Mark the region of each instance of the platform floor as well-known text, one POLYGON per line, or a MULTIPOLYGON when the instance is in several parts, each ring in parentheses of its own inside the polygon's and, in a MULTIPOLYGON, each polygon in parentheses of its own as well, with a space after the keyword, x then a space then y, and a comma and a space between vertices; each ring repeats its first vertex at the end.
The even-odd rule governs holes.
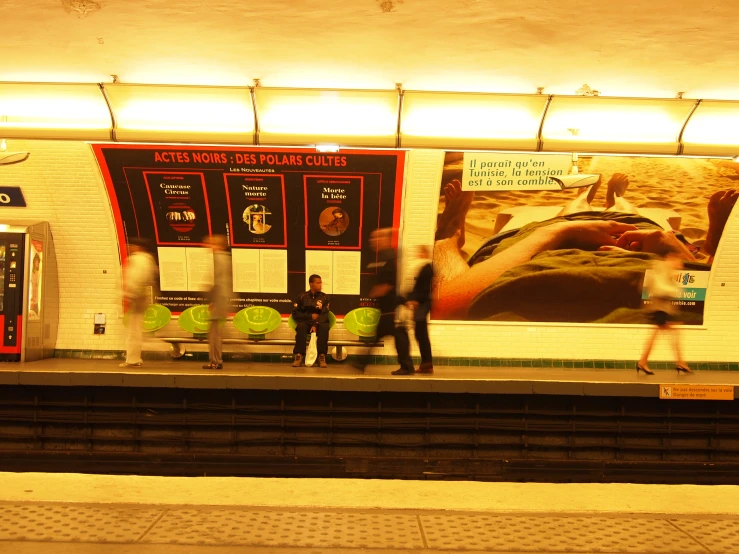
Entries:
POLYGON ((272 554, 314 553, 345 554, 367 552, 379 554, 420 552, 433 553, 626 553, 739 553, 739 488, 730 486, 588 485, 301 479, 175 478, 31 473, 0 475, 0 553, 100 554, 231 554, 241 552, 272 554))
POLYGON ((371 391, 508 394, 554 394, 563 395, 659 397, 660 385, 675 384, 718 385, 739 386, 739 372, 698 370, 692 375, 677 375, 675 371, 657 370, 653 377, 623 369, 580 369, 437 366, 433 375, 391 376, 395 366, 369 366, 363 374, 347 364, 330 364, 328 368, 292 368, 289 363, 277 364, 257 362, 229 363, 220 371, 202 369, 202 363, 183 361, 164 361, 146 362, 143 367, 121 369, 117 361, 54 358, 36 362, 0 365, 0 385, 106 386, 133 387, 226 389, 371 391))

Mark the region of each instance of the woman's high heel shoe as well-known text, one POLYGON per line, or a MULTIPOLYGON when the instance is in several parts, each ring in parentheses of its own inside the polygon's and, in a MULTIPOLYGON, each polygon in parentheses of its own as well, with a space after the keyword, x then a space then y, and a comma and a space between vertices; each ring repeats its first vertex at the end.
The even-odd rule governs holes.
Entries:
POLYGON ((642 364, 636 363, 636 370, 638 375, 640 371, 642 371, 647 375, 654 375, 654 372, 644 367, 640 365, 642 364))
POLYGON ((681 365, 677 365, 676 368, 677 373, 679 374, 682 372, 686 373, 687 374, 691 374, 693 373, 692 370, 686 367, 681 365))

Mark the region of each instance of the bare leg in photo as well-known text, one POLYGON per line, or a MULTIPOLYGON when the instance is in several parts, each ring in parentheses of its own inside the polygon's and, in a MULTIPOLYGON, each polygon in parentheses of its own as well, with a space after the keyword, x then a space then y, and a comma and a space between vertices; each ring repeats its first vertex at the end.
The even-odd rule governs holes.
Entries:
MULTIPOLYGON (((608 182, 606 198, 605 210, 623 213, 637 213, 636 209, 623 197, 629 185, 629 178, 624 174, 615 173, 608 182)), ((590 187, 585 189, 557 215, 562 216, 589 211, 593 211, 592 202, 600 186, 601 182, 600 180, 590 187)))
POLYGON ((591 204, 601 184, 600 178, 596 183, 589 187, 585 188, 566 206, 562 210, 558 215, 559 216, 571 215, 571 214, 583 212, 592 211, 592 207, 591 204))
POLYGON ((465 220, 474 196, 474 192, 462 192, 460 181, 454 180, 445 186, 444 192, 446 201, 444 211, 438 216, 433 257, 435 271, 434 290, 438 290, 442 284, 453 279, 468 270, 469 266, 463 256, 461 250, 465 242, 465 220))
POLYGON ((637 210, 624 197, 625 193, 628 188, 630 182, 627 175, 616 173, 611 178, 608 183, 605 206, 607 211, 614 211, 622 213, 632 213, 636 214, 637 210))
POLYGON ((444 186, 445 207, 442 213, 437 217, 437 229, 435 239, 436 241, 449 238, 458 233, 457 242, 460 250, 465 244, 465 223, 466 217, 474 197, 474 192, 470 191, 462 191, 462 185, 459 180, 455 179, 444 186))
POLYGON ((703 247, 703 251, 710 256, 709 262, 711 264, 716 253, 718 245, 729 217, 739 197, 739 191, 733 190, 726 190, 714 193, 711 197, 708 204, 708 211, 709 225, 706 238, 703 247))

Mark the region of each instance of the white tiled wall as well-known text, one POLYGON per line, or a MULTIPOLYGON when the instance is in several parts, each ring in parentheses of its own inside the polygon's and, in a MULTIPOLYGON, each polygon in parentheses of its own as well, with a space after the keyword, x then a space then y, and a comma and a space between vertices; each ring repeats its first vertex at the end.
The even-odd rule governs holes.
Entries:
MULTIPOLYGON (((32 152, 29 160, 20 164, 0 167, 0 186, 21 186, 28 204, 27 208, 0 208, 0 220, 50 221, 59 262, 61 315, 57 349, 123 349, 123 329, 119 315, 120 266, 111 210, 100 174, 89 145, 78 142, 8 140, 8 151, 26 150, 32 152), (97 312, 107 313, 108 327, 105 335, 93 335, 93 315, 97 312)), ((431 323, 431 333, 435 356, 454 356, 613 359, 637 359, 648 329, 637 326, 598 326, 594 325, 473 323, 449 323, 431 323)), ((739 261, 735 253, 739 250, 739 212, 735 211, 724 233, 709 285, 705 328, 683 330, 683 338, 688 360, 735 361, 739 358, 739 344, 736 339, 735 325, 739 318, 739 261)), ((409 254, 417 244, 432 244, 438 203, 438 194, 444 155, 441 151, 420 150, 409 153, 404 209, 402 278, 406 288, 411 288, 416 266, 409 254)), ((666 339, 658 344, 653 359, 672 359, 666 339)), ((340 324, 332 332, 332 338, 350 338, 340 324)), ((275 333, 275 338, 292 338, 292 333, 286 326, 275 333)), ((163 333, 177 333, 177 326, 173 325, 163 333)), ((162 344, 152 343, 149 348, 167 348, 162 344)), ((393 354, 390 343, 383 353, 393 354)))
MULTIPOLYGON (((626 326, 579 324, 518 324, 470 322, 431 323, 430 331, 435 356, 459 356, 585 359, 638 359, 649 328, 642 326, 626 326)), ((729 362, 739 360, 739 343, 736 329, 739 318, 739 209, 737 207, 726 227, 713 268, 706 301, 705 328, 682 330, 683 345, 688 360, 729 362)), ((412 151, 409 156, 404 223, 405 246, 424 243, 431 244, 436 218, 444 153, 440 151, 421 151, 412 151)), ((661 338, 652 356, 654 360, 673 360, 667 337, 661 338)), ((412 271, 406 271, 406 285, 410 286, 412 271)))
POLYGON ((30 158, 21 164, 0 166, 0 186, 20 186, 28 206, 24 208, 0 207, 0 220, 49 221, 57 254, 60 284, 60 323, 56 348, 93 349, 119 349, 122 343, 122 326, 118 316, 118 289, 120 277, 120 267, 110 207, 100 174, 89 145, 74 141, 31 141, 7 140, 8 151, 30 151, 30 158), (93 335, 93 317, 96 312, 107 313, 108 325, 105 335, 93 335))

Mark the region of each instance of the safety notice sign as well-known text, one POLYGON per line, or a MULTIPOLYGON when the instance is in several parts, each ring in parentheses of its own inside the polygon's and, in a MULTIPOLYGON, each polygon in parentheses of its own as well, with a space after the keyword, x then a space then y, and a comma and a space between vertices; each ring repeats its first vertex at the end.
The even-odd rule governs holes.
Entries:
POLYGON ((660 386, 660 399, 677 400, 734 400, 734 386, 730 385, 700 385, 678 384, 664 384, 660 386))

